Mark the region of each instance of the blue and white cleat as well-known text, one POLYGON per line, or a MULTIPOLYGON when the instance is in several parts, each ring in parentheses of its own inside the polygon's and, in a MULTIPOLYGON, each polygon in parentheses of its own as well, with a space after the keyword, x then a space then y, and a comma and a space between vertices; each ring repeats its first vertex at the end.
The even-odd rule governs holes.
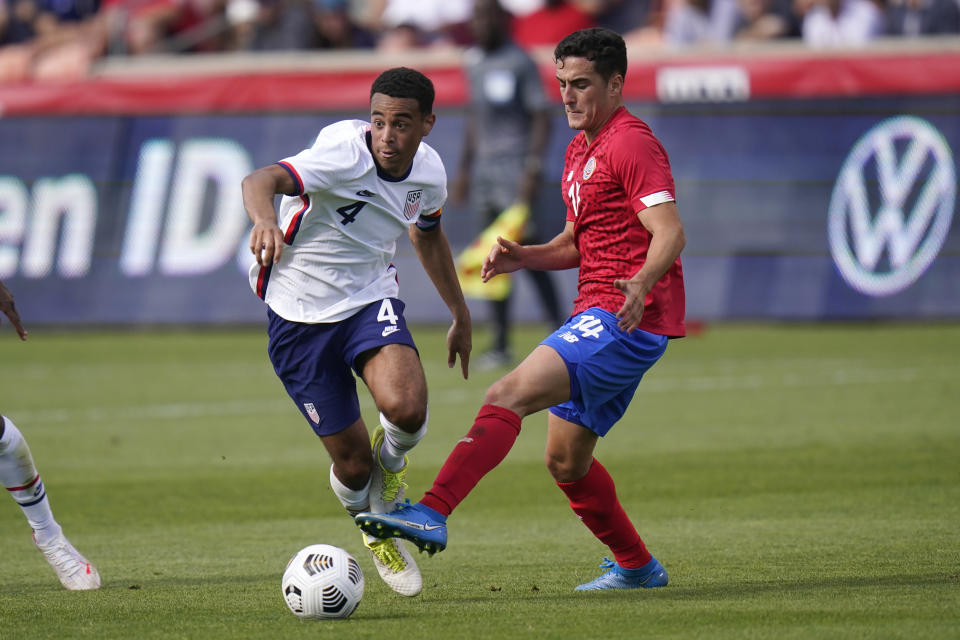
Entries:
POLYGON ((609 569, 604 574, 591 581, 576 587, 577 591, 613 589, 648 588, 662 587, 668 585, 668 575, 662 565, 654 558, 642 567, 635 569, 624 568, 615 562, 604 558, 599 567, 609 569))
POLYGON ((445 549, 447 538, 446 517, 434 510, 421 504, 412 504, 408 501, 403 504, 398 503, 396 510, 386 513, 361 512, 355 516, 355 522, 366 534, 379 538, 402 538, 410 541, 422 551, 426 551, 430 555, 445 549))

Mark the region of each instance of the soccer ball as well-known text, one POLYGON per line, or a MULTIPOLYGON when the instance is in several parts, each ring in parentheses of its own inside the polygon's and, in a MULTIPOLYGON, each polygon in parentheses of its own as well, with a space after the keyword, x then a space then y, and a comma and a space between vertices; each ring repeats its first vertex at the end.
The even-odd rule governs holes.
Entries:
POLYGON ((282 577, 281 589, 286 604, 297 617, 308 619, 346 618, 352 614, 362 599, 365 583, 362 571, 356 560, 343 549, 328 544, 314 544, 301 549, 289 561, 282 577))

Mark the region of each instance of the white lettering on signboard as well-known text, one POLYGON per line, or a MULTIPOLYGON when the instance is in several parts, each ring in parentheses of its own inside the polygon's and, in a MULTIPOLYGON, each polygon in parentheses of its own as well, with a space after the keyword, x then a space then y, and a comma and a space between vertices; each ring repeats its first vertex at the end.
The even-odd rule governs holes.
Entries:
MULTIPOLYGON (((150 139, 141 146, 119 258, 120 272, 132 277, 159 273, 178 276, 208 273, 233 260, 249 226, 242 204, 240 182, 253 169, 248 151, 233 139, 189 139, 179 146, 167 139, 150 139)), ((98 192, 92 180, 87 175, 73 174, 65 176, 37 178, 30 189, 22 179, 0 175, 0 279, 17 275, 39 279, 51 275, 55 264, 60 277, 75 278, 85 276, 91 268, 98 212, 98 192)))
POLYGON ((163 138, 146 141, 141 148, 119 266, 127 276, 144 276, 153 273, 159 261, 159 272, 169 275, 195 275, 213 271, 232 259, 239 239, 247 229, 247 219, 243 211, 240 182, 253 168, 247 151, 235 141, 227 139, 194 139, 185 141, 178 150, 172 141, 163 138))
POLYGON ((163 218, 164 206, 166 202, 175 147, 173 141, 162 139, 153 139, 146 142, 141 146, 128 215, 127 226, 120 257, 120 268, 127 276, 144 276, 150 274, 153 269, 163 218))
POLYGON ((10 176, 0 176, 0 279, 12 277, 16 273, 20 259, 20 246, 26 230, 27 212, 29 193, 27 188, 21 180, 10 176))
POLYGON ((21 269, 24 276, 30 278, 43 278, 51 273, 55 256, 58 252, 56 263, 59 275, 68 278, 76 278, 86 275, 90 267, 97 216, 97 190, 88 176, 75 174, 57 178, 40 178, 34 182, 31 206, 30 226, 24 243, 21 269), (58 235, 60 239, 59 253, 56 246, 58 235))
POLYGON ((244 148, 234 141, 223 139, 206 140, 194 139, 184 143, 181 147, 172 187, 164 242, 160 256, 160 267, 163 274, 184 275, 205 273, 218 268, 233 257, 237 239, 247 229, 247 218, 244 214, 240 185, 243 178, 252 171, 250 159, 244 148), (211 207, 209 224, 201 228, 207 201, 211 207), (208 188, 213 190, 208 202, 205 197, 208 188))
POLYGON ((658 99, 664 103, 691 102, 732 102, 749 100, 750 94, 750 78, 746 68, 737 65, 719 66, 677 66, 658 68, 656 74, 656 88, 658 99))

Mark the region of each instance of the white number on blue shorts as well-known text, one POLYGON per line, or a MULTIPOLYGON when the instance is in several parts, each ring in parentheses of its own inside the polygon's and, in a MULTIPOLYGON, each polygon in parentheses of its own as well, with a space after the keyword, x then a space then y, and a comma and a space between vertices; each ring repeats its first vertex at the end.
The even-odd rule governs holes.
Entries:
POLYGON ((385 327, 382 332, 382 336, 385 337, 399 330, 397 325, 398 317, 395 313, 392 306, 391 300, 388 298, 382 301, 378 314, 377 319, 378 322, 389 322, 390 326, 385 327))
POLYGON ((579 320, 575 325, 571 326, 571 329, 580 330, 582 337, 597 338, 604 329, 601 320, 591 315, 585 314, 580 316, 579 320))

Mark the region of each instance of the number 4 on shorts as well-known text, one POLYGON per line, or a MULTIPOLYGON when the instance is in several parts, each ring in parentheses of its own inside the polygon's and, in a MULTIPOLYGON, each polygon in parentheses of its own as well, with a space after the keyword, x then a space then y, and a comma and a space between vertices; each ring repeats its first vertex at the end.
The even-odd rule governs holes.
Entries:
POLYGON ((392 306, 391 300, 388 298, 382 301, 377 317, 377 322, 388 322, 391 324, 383 329, 382 334, 385 337, 399 330, 397 325, 398 317, 395 313, 392 306))

